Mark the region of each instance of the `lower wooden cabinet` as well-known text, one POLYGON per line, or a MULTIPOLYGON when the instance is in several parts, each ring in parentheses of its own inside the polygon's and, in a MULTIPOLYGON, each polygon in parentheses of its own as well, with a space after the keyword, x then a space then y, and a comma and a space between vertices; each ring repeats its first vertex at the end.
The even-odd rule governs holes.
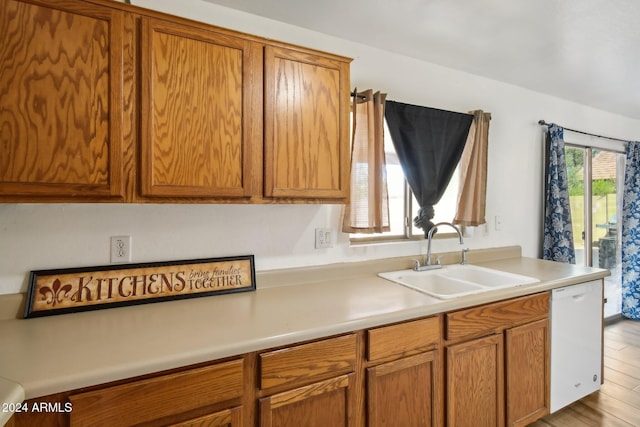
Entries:
POLYGON ((351 412, 355 401, 353 380, 354 374, 348 374, 315 383, 260 399, 260 427, 321 427, 325 426, 340 427, 354 426, 351 412))
POLYGON ((367 369, 367 426, 374 427, 435 426, 437 420, 436 415, 438 411, 437 406, 439 390, 437 386, 438 368, 438 351, 433 351, 378 365, 367 369))
POLYGON ((359 336, 355 333, 263 353, 259 355, 260 386, 259 413, 259 426, 264 427, 316 427, 331 426, 340 427, 354 426, 352 410, 356 405, 356 388, 354 383, 359 336))
POLYGON ((426 318, 373 329, 367 331, 367 352, 368 366, 366 370, 366 425, 370 427, 402 427, 409 426, 418 427, 439 426, 441 422, 441 376, 439 347, 441 336, 441 316, 426 318))
POLYGON ((225 401, 232 401, 241 397, 243 389, 243 361, 239 359, 219 364, 161 376, 79 394, 73 394, 68 398, 73 406, 70 416, 70 426, 118 425, 122 426, 154 421, 225 401))
POLYGON ((547 318, 539 321, 512 328, 505 331, 506 373, 506 413, 508 426, 525 426, 548 414, 550 410, 550 391, 549 322, 547 318))
POLYGON ((549 413, 549 326, 548 321, 549 297, 548 292, 485 305, 446 314, 447 327, 444 334, 450 339, 446 346, 446 413, 447 425, 479 427, 526 426, 549 413))
POLYGON ((255 352, 207 364, 34 399, 28 402, 73 407, 69 413, 17 413, 9 422, 10 427, 35 426, 92 426, 269 427, 466 427, 526 426, 549 413, 549 347, 548 294, 544 293, 484 305, 428 317, 259 352, 255 352))
POLYGON ((502 335, 497 334, 450 346, 446 349, 447 388, 446 400, 447 404, 447 425, 459 427, 500 427, 504 425, 504 390, 503 339, 502 335))
POLYGON ((476 427, 491 426, 525 426, 549 413, 549 337, 548 319, 538 321, 508 329, 501 333, 450 346, 446 349, 447 359, 447 425, 476 427))
POLYGON ((245 376, 245 357, 208 365, 124 382, 118 384, 84 390, 73 391, 31 400, 28 407, 43 402, 50 402, 50 407, 64 408, 64 411, 42 412, 28 412, 17 414, 12 417, 13 427, 95 426, 116 427, 140 425, 151 426, 178 426, 239 427, 243 425, 243 412, 245 408, 242 399, 244 392, 245 380, 252 380, 245 376))

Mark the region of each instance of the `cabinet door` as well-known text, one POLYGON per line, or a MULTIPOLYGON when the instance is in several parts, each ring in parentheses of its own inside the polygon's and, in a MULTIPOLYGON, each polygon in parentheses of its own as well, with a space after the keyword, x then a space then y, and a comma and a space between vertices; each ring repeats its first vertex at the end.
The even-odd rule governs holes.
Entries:
POLYGON ((446 359, 447 367, 447 390, 446 394, 447 412, 447 425, 459 427, 499 427, 504 425, 504 384, 503 339, 502 333, 447 347, 446 359))
POLYGON ((0 21, 0 201, 119 200, 124 197, 123 170, 123 137, 121 128, 123 116, 123 45, 124 33, 122 12, 84 2, 64 1, 26 1, 1 0, 0 21))
POLYGON ((438 389, 437 382, 438 369, 437 357, 438 351, 429 352, 387 363, 367 369, 368 400, 367 404, 368 422, 368 427, 402 427, 409 426, 418 427, 439 425, 437 418, 438 389))
POLYGON ((229 197, 233 198, 249 196, 252 190, 250 179, 252 155, 251 146, 254 140, 255 121, 261 122, 260 98, 255 98, 262 88, 249 83, 254 76, 253 42, 237 37, 144 17, 142 28, 141 69, 142 76, 141 83, 141 194, 150 198, 193 197, 229 197))
POLYGON ((266 197, 305 199, 333 199, 346 200, 349 189, 349 137, 348 133, 349 83, 349 63, 345 60, 334 59, 309 52, 268 45, 265 50, 265 174, 264 189, 266 197))
POLYGON ((353 374, 348 374, 302 387, 276 394, 272 396, 260 399, 260 427, 330 427, 352 426, 351 411, 354 400, 353 374))
POLYGON ((549 344, 549 333, 548 320, 546 319, 510 329, 506 331, 506 388, 507 426, 524 426, 529 424, 549 413, 549 378, 550 373, 549 344))

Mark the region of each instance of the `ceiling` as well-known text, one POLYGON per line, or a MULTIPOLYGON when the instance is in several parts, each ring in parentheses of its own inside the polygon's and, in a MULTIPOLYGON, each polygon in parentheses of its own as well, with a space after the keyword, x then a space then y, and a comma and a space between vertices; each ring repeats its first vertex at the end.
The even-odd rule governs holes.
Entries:
POLYGON ((636 0, 327 0, 314 1, 293 0, 205 0, 217 4, 357 42, 541 92, 640 120, 640 2, 636 0))

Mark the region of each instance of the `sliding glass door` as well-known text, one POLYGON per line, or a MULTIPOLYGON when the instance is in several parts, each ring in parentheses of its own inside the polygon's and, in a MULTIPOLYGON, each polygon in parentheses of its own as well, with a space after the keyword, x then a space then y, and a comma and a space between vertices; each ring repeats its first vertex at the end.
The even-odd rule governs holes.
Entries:
POLYGON ((603 268, 611 270, 611 276, 605 279, 605 318, 619 314, 621 310, 621 284, 620 229, 618 219, 621 214, 621 208, 625 154, 618 150, 606 149, 570 144, 567 140, 566 149, 566 156, 574 240, 574 245, 576 252, 576 264, 603 268))

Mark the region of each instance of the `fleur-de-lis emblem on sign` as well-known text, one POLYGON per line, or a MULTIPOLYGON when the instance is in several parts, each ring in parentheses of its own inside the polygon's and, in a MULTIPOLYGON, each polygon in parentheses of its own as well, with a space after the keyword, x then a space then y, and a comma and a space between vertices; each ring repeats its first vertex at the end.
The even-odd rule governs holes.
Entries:
POLYGON ((72 284, 67 284, 61 287, 61 283, 59 279, 56 279, 53 283, 51 287, 47 286, 41 287, 39 291, 42 296, 42 300, 46 301, 47 304, 51 304, 55 307, 57 303, 61 303, 65 297, 68 297, 69 293, 72 289, 72 284))

